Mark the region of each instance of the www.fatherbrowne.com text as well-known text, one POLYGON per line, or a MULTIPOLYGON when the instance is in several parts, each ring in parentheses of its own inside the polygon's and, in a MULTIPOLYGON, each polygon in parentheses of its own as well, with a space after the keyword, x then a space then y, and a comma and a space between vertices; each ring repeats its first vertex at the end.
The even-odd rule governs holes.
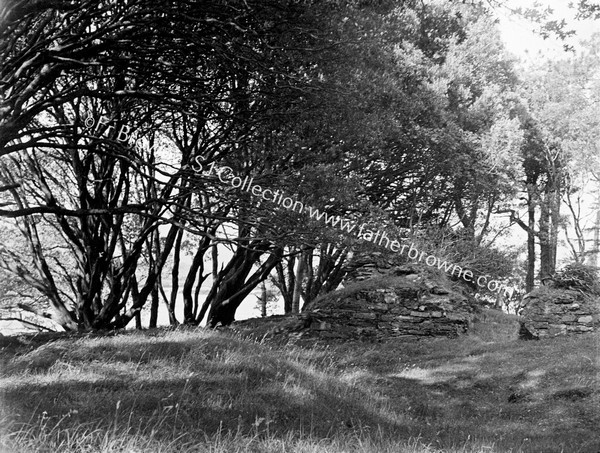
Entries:
MULTIPOLYGON (((208 175, 217 175, 221 182, 243 191, 249 192, 254 196, 273 203, 284 208, 300 214, 307 214, 311 218, 319 221, 323 221, 326 225, 339 228, 343 232, 357 234, 358 238, 381 246, 401 255, 406 254, 409 259, 418 262, 422 262, 431 267, 436 267, 443 270, 453 276, 455 275, 470 283, 475 283, 481 288, 487 287, 488 291, 500 293, 502 290, 506 296, 512 296, 514 288, 510 288, 496 280, 489 280, 487 276, 483 275, 476 278, 473 272, 458 265, 443 261, 438 257, 419 250, 412 244, 402 244, 398 241, 390 239, 385 232, 379 231, 375 232, 366 228, 366 224, 362 224, 356 232, 357 224, 339 216, 330 216, 326 212, 322 212, 318 209, 286 196, 279 190, 266 189, 254 183, 254 178, 247 176, 243 179, 234 175, 233 169, 227 166, 217 168, 214 162, 207 166, 208 175)), ((197 166, 193 166, 193 170, 199 173, 205 169, 200 161, 202 157, 196 157, 197 166)))

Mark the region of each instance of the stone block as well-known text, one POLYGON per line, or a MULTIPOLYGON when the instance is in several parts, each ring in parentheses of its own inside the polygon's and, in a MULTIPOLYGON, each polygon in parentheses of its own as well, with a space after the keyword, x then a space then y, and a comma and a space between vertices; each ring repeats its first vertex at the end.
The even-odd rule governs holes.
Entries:
POLYGON ((450 291, 445 288, 438 286, 436 286, 430 290, 432 294, 441 295, 446 295, 450 294, 450 291))
POLYGON ((547 330, 547 334, 550 336, 565 335, 567 332, 567 326, 560 324, 554 324, 549 326, 547 330))
POLYGON ((401 316, 396 316, 395 319, 399 321, 418 322, 422 321, 421 320, 420 318, 416 318, 412 316, 407 316, 399 315, 401 316))
POLYGON ((554 320, 556 318, 552 316, 541 315, 539 316, 532 316, 527 318, 531 321, 535 320, 535 322, 541 322, 548 323, 554 320))
POLYGON ((566 298, 560 298, 560 297, 555 299, 552 301, 556 304, 572 304, 574 303, 573 298, 568 297, 566 298))
POLYGON ((370 312, 360 312, 354 314, 354 318, 361 319, 375 320, 377 317, 378 316, 374 313, 370 312))
POLYGON ((589 324, 593 323, 593 317, 591 316, 583 316, 577 319, 578 322, 584 324, 589 324))
POLYGON ((377 303, 375 304, 371 304, 367 306, 369 309, 379 311, 387 311, 389 308, 388 304, 382 303, 377 303))
POLYGON ((381 316, 380 314, 379 320, 385 322, 392 322, 397 320, 398 318, 398 316, 393 314, 382 314, 381 316))
POLYGON ((411 311, 410 314, 411 316, 416 317, 421 317, 426 318, 430 317, 430 313, 426 312, 418 311, 411 311))

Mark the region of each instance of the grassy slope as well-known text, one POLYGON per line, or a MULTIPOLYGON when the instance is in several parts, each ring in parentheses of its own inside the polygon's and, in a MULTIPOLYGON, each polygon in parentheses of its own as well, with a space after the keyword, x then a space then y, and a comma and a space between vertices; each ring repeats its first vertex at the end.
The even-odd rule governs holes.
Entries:
POLYGON ((261 343, 232 334, 198 330, 137 332, 105 337, 72 337, 46 341, 2 339, 0 355, 0 421, 2 432, 0 451, 123 452, 344 452, 440 452, 600 452, 599 334, 534 342, 517 341, 515 319, 486 311, 469 336, 453 339, 437 339, 379 344, 353 343, 304 347, 261 343))

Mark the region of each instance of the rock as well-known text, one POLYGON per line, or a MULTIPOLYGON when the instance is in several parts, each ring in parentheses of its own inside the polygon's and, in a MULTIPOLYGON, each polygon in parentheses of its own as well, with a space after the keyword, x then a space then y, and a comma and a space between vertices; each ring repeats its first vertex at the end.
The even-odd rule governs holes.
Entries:
POLYGON ((372 304, 368 305, 368 308, 372 310, 379 311, 387 311, 389 308, 388 304, 384 303, 379 303, 375 304, 372 304))
POLYGON ((567 316, 562 316, 560 319, 562 322, 569 323, 577 321, 577 317, 574 315, 565 315, 567 316))
POLYGON ((410 316, 415 317, 426 317, 424 318, 430 317, 430 314, 428 313, 423 312, 419 311, 411 311, 410 314, 410 316))
POLYGON ((377 314, 373 312, 359 312, 354 314, 354 317, 358 319, 364 319, 373 320, 377 319, 377 314))
POLYGON ((445 295, 450 294, 450 291, 447 289, 439 286, 435 286, 431 291, 432 294, 445 295))

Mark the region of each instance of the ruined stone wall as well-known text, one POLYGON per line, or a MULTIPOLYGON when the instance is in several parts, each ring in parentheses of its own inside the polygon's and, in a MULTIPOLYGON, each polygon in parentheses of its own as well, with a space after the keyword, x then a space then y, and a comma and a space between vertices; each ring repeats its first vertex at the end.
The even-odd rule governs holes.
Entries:
POLYGON ((300 313, 262 319, 236 322, 234 327, 242 331, 251 330, 256 338, 268 338, 278 341, 305 341, 312 343, 315 339, 332 340, 384 340, 390 338, 417 338, 427 336, 441 336, 454 337, 467 331, 474 317, 480 309, 473 299, 454 290, 442 273, 437 274, 428 267, 409 264, 398 265, 375 253, 378 261, 367 261, 356 267, 344 283, 346 287, 318 298, 300 313))
POLYGON ((587 294, 580 290, 545 287, 540 287, 528 294, 522 303, 523 309, 521 313, 522 318, 520 334, 522 338, 531 339, 537 339, 554 336, 592 332, 600 326, 600 297, 587 294))
POLYGON ((301 336, 334 339, 366 338, 372 339, 400 337, 443 336, 453 337, 466 331, 474 313, 474 307, 469 299, 440 285, 421 274, 410 274, 372 279, 368 281, 355 283, 347 288, 329 294, 324 298, 315 302, 302 316, 304 323, 301 336))

